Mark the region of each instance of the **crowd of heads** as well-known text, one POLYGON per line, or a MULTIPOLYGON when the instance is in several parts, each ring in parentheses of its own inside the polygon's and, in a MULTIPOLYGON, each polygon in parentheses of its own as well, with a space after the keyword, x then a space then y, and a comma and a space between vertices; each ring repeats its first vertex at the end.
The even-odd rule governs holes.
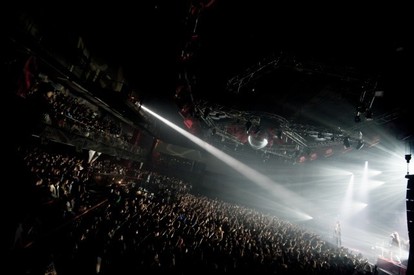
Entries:
POLYGON ((176 274, 192 274, 203 271, 225 274, 232 274, 242 272, 268 274, 372 274, 373 268, 363 256, 323 240, 320 236, 295 224, 245 206, 193 193, 192 184, 178 178, 139 168, 139 163, 124 164, 115 158, 109 158, 89 164, 81 153, 61 153, 40 146, 21 149, 21 156, 33 177, 31 183, 40 197, 39 205, 48 205, 30 211, 30 218, 24 217, 20 222, 13 245, 13 252, 21 264, 22 271, 42 274, 46 269, 52 269, 59 274, 133 274, 143 271, 176 274))

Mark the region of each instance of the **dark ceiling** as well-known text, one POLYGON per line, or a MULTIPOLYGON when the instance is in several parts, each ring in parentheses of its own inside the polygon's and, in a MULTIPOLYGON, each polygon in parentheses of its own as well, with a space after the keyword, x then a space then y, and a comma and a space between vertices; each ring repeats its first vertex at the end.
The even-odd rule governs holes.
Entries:
POLYGON ((60 32, 75 36, 80 34, 94 55, 100 56, 110 64, 121 65, 129 85, 139 91, 145 102, 158 101, 172 102, 178 86, 184 82, 189 86, 194 100, 207 100, 213 107, 217 104, 240 110, 271 112, 296 123, 355 128, 354 115, 364 89, 370 93, 381 92, 372 105, 374 119, 381 120, 381 124, 394 131, 398 139, 411 138, 412 127, 408 119, 411 103, 408 87, 410 46, 407 41, 412 32, 405 7, 363 9, 359 7, 322 8, 311 7, 284 7, 258 1, 201 1, 154 1, 133 6, 118 6, 102 4, 96 7, 79 7, 67 6, 36 8, 34 14, 50 32, 60 32), (182 59, 182 52, 190 56, 187 62, 182 59), (393 119, 383 119, 391 114, 393 119))

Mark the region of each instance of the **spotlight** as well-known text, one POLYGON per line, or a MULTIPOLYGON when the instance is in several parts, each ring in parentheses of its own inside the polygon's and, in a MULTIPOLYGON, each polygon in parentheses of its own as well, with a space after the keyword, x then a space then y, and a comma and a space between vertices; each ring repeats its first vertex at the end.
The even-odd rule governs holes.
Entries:
POLYGON ((266 145, 267 147, 268 142, 267 138, 265 138, 261 139, 261 140, 256 137, 249 135, 248 137, 248 141, 251 147, 254 149, 258 150, 264 148, 266 145))

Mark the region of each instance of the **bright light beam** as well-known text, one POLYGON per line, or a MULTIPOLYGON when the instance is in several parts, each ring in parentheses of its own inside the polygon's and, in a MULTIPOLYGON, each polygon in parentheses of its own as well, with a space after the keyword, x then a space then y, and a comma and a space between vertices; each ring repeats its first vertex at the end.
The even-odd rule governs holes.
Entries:
POLYGON ((147 112, 162 122, 201 147, 239 173, 266 190, 270 192, 281 200, 278 202, 286 202, 283 209, 288 211, 285 212, 291 212, 287 215, 297 218, 297 217, 310 216, 300 211, 287 206, 287 202, 291 206, 297 206, 304 205, 303 198, 294 193, 271 180, 271 179, 251 168, 243 163, 228 155, 211 145, 181 128, 164 118, 142 105, 141 106, 142 110, 147 112))
POLYGON ((350 215, 350 207, 352 203, 353 198, 354 180, 354 175, 352 174, 349 182, 348 187, 346 191, 345 196, 343 200, 341 208, 341 212, 340 216, 346 218, 350 215))

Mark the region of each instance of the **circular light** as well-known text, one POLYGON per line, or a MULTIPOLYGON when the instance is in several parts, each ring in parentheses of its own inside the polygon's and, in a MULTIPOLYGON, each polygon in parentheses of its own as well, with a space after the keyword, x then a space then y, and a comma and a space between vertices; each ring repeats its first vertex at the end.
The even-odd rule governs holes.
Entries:
POLYGON ((248 136, 248 141, 251 147, 257 150, 264 148, 268 143, 268 142, 267 138, 258 139, 258 138, 251 135, 248 136))

